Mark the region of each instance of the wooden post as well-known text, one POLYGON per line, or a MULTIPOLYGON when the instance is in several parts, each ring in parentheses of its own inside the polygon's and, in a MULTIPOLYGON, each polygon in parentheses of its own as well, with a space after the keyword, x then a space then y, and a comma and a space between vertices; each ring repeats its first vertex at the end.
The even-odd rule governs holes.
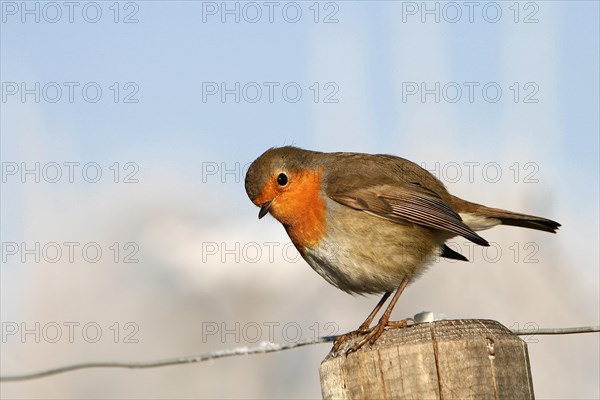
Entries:
POLYGON ((443 320, 430 323, 424 323, 402 328, 389 328, 373 346, 366 345, 356 353, 345 356, 345 350, 353 344, 355 340, 349 340, 343 344, 338 356, 328 355, 319 367, 323 399, 390 399, 394 398, 413 399, 533 399, 534 395, 527 347, 526 343, 498 322, 489 320, 443 320))

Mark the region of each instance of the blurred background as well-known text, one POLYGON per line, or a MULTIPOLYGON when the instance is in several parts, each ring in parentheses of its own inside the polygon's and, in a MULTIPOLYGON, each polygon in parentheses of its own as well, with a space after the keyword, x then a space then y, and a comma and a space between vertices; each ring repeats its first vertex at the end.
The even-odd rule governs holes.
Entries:
MULTIPOLYGON (((439 261, 404 293, 393 315, 399 319, 426 310, 445 314, 449 318, 489 318, 515 329, 599 325, 599 3, 562 1, 449 3, 373 1, 303 2, 1 2, 1 155, 2 161, 1 374, 8 375, 85 361, 138 361, 189 355, 270 341, 284 343, 356 329, 377 302, 377 296, 352 297, 327 284, 297 255, 282 227, 273 218, 257 219, 258 210, 247 198, 243 184, 246 167, 268 147, 292 144, 313 150, 388 153, 414 160, 438 176, 453 194, 475 202, 551 218, 563 224, 557 235, 502 226, 481 234, 494 245, 487 250, 457 238, 451 244, 471 262, 439 261)), ((0 386, 1 398, 73 398, 320 398, 318 367, 331 345, 322 344, 280 353, 224 359, 209 363, 143 370, 95 369, 0 386)), ((536 394, 539 398, 599 398, 599 334, 580 335, 527 337, 536 394)))

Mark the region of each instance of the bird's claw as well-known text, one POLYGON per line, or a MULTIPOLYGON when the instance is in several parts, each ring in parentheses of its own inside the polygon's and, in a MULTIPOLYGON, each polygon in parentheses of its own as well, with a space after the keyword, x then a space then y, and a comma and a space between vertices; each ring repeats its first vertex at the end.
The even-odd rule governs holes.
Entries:
POLYGON ((379 323, 370 329, 362 326, 358 329, 338 337, 335 342, 333 348, 333 354, 336 354, 344 341, 357 336, 366 335, 361 340, 350 347, 345 353, 346 357, 352 353, 356 352, 366 344, 373 345, 381 336, 387 327, 402 328, 408 326, 410 322, 415 323, 414 319, 410 318, 398 321, 388 321, 384 323, 379 323))
POLYGON ((340 336, 335 340, 332 351, 335 355, 338 352, 341 346, 346 340, 362 335, 367 334, 373 330, 374 328, 365 327, 361 325, 357 330, 349 332, 340 336))

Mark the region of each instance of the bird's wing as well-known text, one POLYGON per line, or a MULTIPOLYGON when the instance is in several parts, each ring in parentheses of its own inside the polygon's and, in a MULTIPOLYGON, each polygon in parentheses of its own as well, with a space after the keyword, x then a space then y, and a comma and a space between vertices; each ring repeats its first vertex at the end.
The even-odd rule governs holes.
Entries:
POLYGON ((432 190, 427 189, 416 183, 406 183, 400 186, 392 185, 376 185, 367 187, 350 189, 337 193, 328 193, 331 199, 341 204, 393 222, 402 224, 411 223, 452 233, 462 236, 475 243, 484 246, 489 246, 488 242, 466 225, 458 214, 432 190))

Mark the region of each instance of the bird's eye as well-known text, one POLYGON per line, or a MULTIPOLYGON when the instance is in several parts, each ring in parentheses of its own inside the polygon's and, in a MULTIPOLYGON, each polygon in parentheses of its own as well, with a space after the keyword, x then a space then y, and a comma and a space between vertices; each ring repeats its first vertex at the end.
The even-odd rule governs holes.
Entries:
POLYGON ((280 173, 277 178, 277 181, 278 185, 283 186, 287 185, 288 181, 288 178, 286 174, 284 173, 280 173))

